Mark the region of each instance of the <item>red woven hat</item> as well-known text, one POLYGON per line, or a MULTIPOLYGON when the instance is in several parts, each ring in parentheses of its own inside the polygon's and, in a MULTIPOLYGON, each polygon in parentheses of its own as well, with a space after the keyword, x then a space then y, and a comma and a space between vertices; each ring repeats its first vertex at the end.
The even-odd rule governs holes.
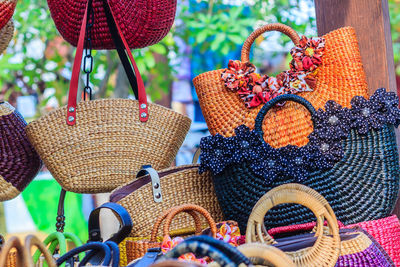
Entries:
POLYGON ((12 16, 14 12, 17 1, 18 0, 0 0, 0 29, 1 29, 8 23, 12 16))
MULTIPOLYGON (((115 15, 116 13, 116 20, 124 35, 130 48, 140 48, 152 45, 160 41, 169 31, 174 21, 177 1, 175 0, 106 0, 115 15)), ((47 0, 52 17, 58 30, 65 40, 76 47, 78 41, 80 28, 88 0, 47 0)), ((103 0, 97 0, 93 0, 94 23, 92 33, 92 39, 93 49, 116 49, 111 37, 103 7, 103 0)))

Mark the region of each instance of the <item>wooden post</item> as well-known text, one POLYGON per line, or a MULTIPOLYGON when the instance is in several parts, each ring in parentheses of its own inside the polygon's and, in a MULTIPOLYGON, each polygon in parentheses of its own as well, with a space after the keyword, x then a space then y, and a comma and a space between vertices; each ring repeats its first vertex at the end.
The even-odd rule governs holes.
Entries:
MULTIPOLYGON (((320 36, 340 27, 347 26, 351 26, 355 28, 359 43, 362 60, 366 74, 369 88, 369 94, 371 94, 377 89, 383 87, 397 93, 392 44, 388 6, 387 0, 315 0, 316 14, 318 34, 320 36)), ((400 202, 399 199, 394 212, 400 217, 400 202)), ((397 142, 400 146, 400 135, 397 131, 397 142)))

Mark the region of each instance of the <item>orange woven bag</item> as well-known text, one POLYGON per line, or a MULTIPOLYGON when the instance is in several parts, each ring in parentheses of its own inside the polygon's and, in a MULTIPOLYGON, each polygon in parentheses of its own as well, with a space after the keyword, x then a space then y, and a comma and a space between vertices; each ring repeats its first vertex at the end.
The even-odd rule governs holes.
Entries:
MULTIPOLYGON (((345 107, 350 107, 351 98, 357 95, 367 97, 367 84, 354 28, 344 27, 333 31, 323 36, 325 43, 321 66, 319 66, 315 77, 316 83, 312 91, 303 92, 298 94, 307 99, 316 109, 323 108, 327 100, 333 100, 345 107)), ((221 75, 226 69, 220 69, 201 74, 194 78, 193 82, 196 89, 201 108, 211 134, 214 135, 218 133, 225 137, 234 136, 234 129, 243 124, 254 130, 254 121, 263 104, 253 108, 247 108, 238 94, 227 89, 221 75)), ((300 105, 288 102, 282 107, 277 107, 265 117, 263 128, 265 141, 274 147, 281 147, 290 144, 300 146, 305 145, 308 141, 307 137, 312 131, 312 125, 309 113, 300 105)), ((257 29, 248 37, 243 46, 241 54, 241 63, 249 63, 249 55, 251 47, 256 38, 267 31, 279 31, 289 36, 295 45, 299 46, 300 38, 296 32, 288 26, 278 23, 266 25, 257 29)))

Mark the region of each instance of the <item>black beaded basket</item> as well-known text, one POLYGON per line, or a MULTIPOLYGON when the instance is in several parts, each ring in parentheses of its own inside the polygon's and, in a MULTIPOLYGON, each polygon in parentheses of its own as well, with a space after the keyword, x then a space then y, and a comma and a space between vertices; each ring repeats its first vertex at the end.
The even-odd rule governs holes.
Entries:
MULTIPOLYGON (((324 110, 320 109, 316 111, 308 101, 297 95, 282 95, 268 102, 260 111, 256 119, 255 130, 251 131, 243 125, 235 129, 236 136, 227 138, 217 135, 203 138, 200 145, 202 151, 200 171, 211 170, 217 196, 226 219, 237 220, 242 231, 246 230, 247 221, 253 207, 266 192, 279 185, 289 183, 300 183, 315 189, 328 200, 339 220, 345 224, 349 224, 382 218, 390 215, 396 202, 399 186, 400 169, 394 128, 400 124, 400 113, 397 96, 379 88, 369 101, 362 97, 353 97, 351 109, 344 108, 332 101, 328 101, 324 110), (309 143, 304 147, 290 146, 274 149, 263 140, 262 123, 267 112, 278 102, 292 101, 302 104, 310 111, 315 129, 309 136, 309 143)), ((265 218, 265 226, 268 228, 310 222, 314 220, 313 214, 305 208, 298 205, 286 204, 274 208, 265 218)))

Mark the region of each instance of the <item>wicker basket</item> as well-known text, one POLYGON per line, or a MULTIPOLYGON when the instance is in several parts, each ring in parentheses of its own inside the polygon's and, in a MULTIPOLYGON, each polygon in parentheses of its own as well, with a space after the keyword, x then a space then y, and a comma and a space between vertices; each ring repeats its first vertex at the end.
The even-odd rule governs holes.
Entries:
POLYGON ((36 175, 42 166, 41 160, 28 139, 25 131, 26 123, 21 114, 17 111, 9 103, 0 101, 0 156, 0 201, 10 200, 20 194, 36 175))
MULTIPOLYGON (((326 41, 322 65, 318 69, 317 82, 313 92, 305 92, 299 94, 310 101, 315 108, 323 108, 327 100, 333 100, 346 107, 350 106, 351 99, 355 96, 367 96, 367 85, 355 32, 352 27, 344 27, 331 32, 323 36, 326 41)), ((253 130, 255 119, 262 106, 250 109, 246 108, 237 93, 227 90, 221 78, 223 69, 203 73, 193 80, 199 100, 201 108, 211 134, 214 135, 218 133, 225 137, 234 136, 234 129, 243 124, 253 130)), ((307 137, 312 132, 312 124, 308 112, 302 107, 294 103, 288 103, 283 107, 274 108, 266 117, 263 128, 265 141, 275 147, 282 147, 289 144, 301 146, 308 142, 307 137)), ((291 27, 276 23, 267 25, 258 29, 250 35, 244 44, 242 49, 241 62, 248 62, 251 45, 258 36, 267 31, 280 31, 289 36, 295 44, 299 39, 297 34, 291 27)))
MULTIPOLYGON (((9 22, 12 17, 14 13, 17 2, 17 0, 0 0, 0 30, 9 22)), ((0 36, 2 36, 1 33, 0 36)))
MULTIPOLYGON (((131 216, 133 222, 133 226, 131 234, 132 237, 138 237, 149 236, 152 228, 156 220, 155 214, 160 214, 171 207, 190 203, 198 205, 205 208, 212 216, 217 221, 223 221, 223 216, 218 201, 215 194, 211 176, 209 172, 201 174, 198 173, 198 165, 183 165, 185 166, 173 167, 156 172, 149 171, 154 175, 156 175, 155 179, 159 179, 159 183, 162 196, 162 202, 155 202, 151 174, 145 174, 142 172, 137 173, 141 175, 138 179, 121 186, 113 191, 110 197, 110 202, 116 202, 127 209, 131 216), (146 210, 146 212, 138 214, 137 210, 146 210)), ((190 225, 190 218, 186 216, 179 216, 172 222, 172 228, 177 229, 182 228, 182 225, 190 225)))
POLYGON ((27 129, 28 137, 51 173, 65 190, 80 193, 92 193, 109 192, 120 185, 129 181, 142 165, 150 164, 157 169, 169 167, 176 155, 187 134, 191 122, 189 118, 159 105, 148 103, 143 81, 123 35, 120 36, 136 74, 136 80, 138 87, 138 100, 118 99, 106 99, 90 101, 84 101, 77 104, 77 98, 80 68, 83 52, 87 14, 86 12, 81 28, 80 38, 74 63, 69 93, 68 105, 51 112, 28 125, 27 129))
MULTIPOLYGON (((168 33, 174 21, 177 1, 175 0, 151 0, 141 1, 119 0, 107 0, 107 2, 113 12, 118 17, 117 22, 121 28, 128 42, 130 48, 139 48, 149 46, 158 42, 168 33)), ((58 30, 65 40, 71 44, 77 46, 79 35, 80 26, 82 22, 88 0, 47 0, 49 8, 53 19, 58 30)), ((107 23, 107 19, 103 7, 103 0, 93 0, 94 23, 93 28, 93 49, 115 49, 107 23)))
POLYGON ((14 25, 12 20, 10 20, 0 31, 0 54, 4 52, 2 51, 5 51, 9 44, 13 36, 14 32, 14 25))
MULTIPOLYGON (((185 204, 187 205, 176 206, 169 209, 163 212, 157 219, 153 227, 150 240, 142 239, 136 241, 126 240, 125 244, 126 248, 125 250, 126 254, 127 262, 143 257, 146 253, 149 248, 156 248, 161 246, 161 242, 157 242, 157 234, 160 227, 163 221, 165 220, 163 227, 163 239, 170 236, 170 229, 173 218, 179 214, 183 212, 189 213, 193 217, 195 221, 196 229, 196 234, 201 234, 202 230, 202 223, 200 218, 197 213, 197 212, 205 218, 208 224, 211 229, 211 233, 215 239, 217 229, 216 228, 216 224, 214 220, 207 210, 197 205, 189 204, 185 204)), ((180 228, 187 227, 187 225, 181 225, 180 228)))
POLYGON ((278 243, 269 235, 264 226, 264 217, 267 212, 276 206, 289 203, 295 203, 309 208, 313 213, 317 219, 316 240, 312 247, 306 247, 299 250, 286 252, 297 266, 334 266, 339 256, 340 250, 340 239, 338 226, 336 218, 326 207, 320 200, 321 196, 315 190, 299 184, 286 184, 275 188, 274 190, 267 193, 257 202, 253 209, 248 221, 246 233, 246 243, 257 242, 277 245, 278 243), (329 235, 325 234, 323 223, 325 219, 328 223, 329 235))

